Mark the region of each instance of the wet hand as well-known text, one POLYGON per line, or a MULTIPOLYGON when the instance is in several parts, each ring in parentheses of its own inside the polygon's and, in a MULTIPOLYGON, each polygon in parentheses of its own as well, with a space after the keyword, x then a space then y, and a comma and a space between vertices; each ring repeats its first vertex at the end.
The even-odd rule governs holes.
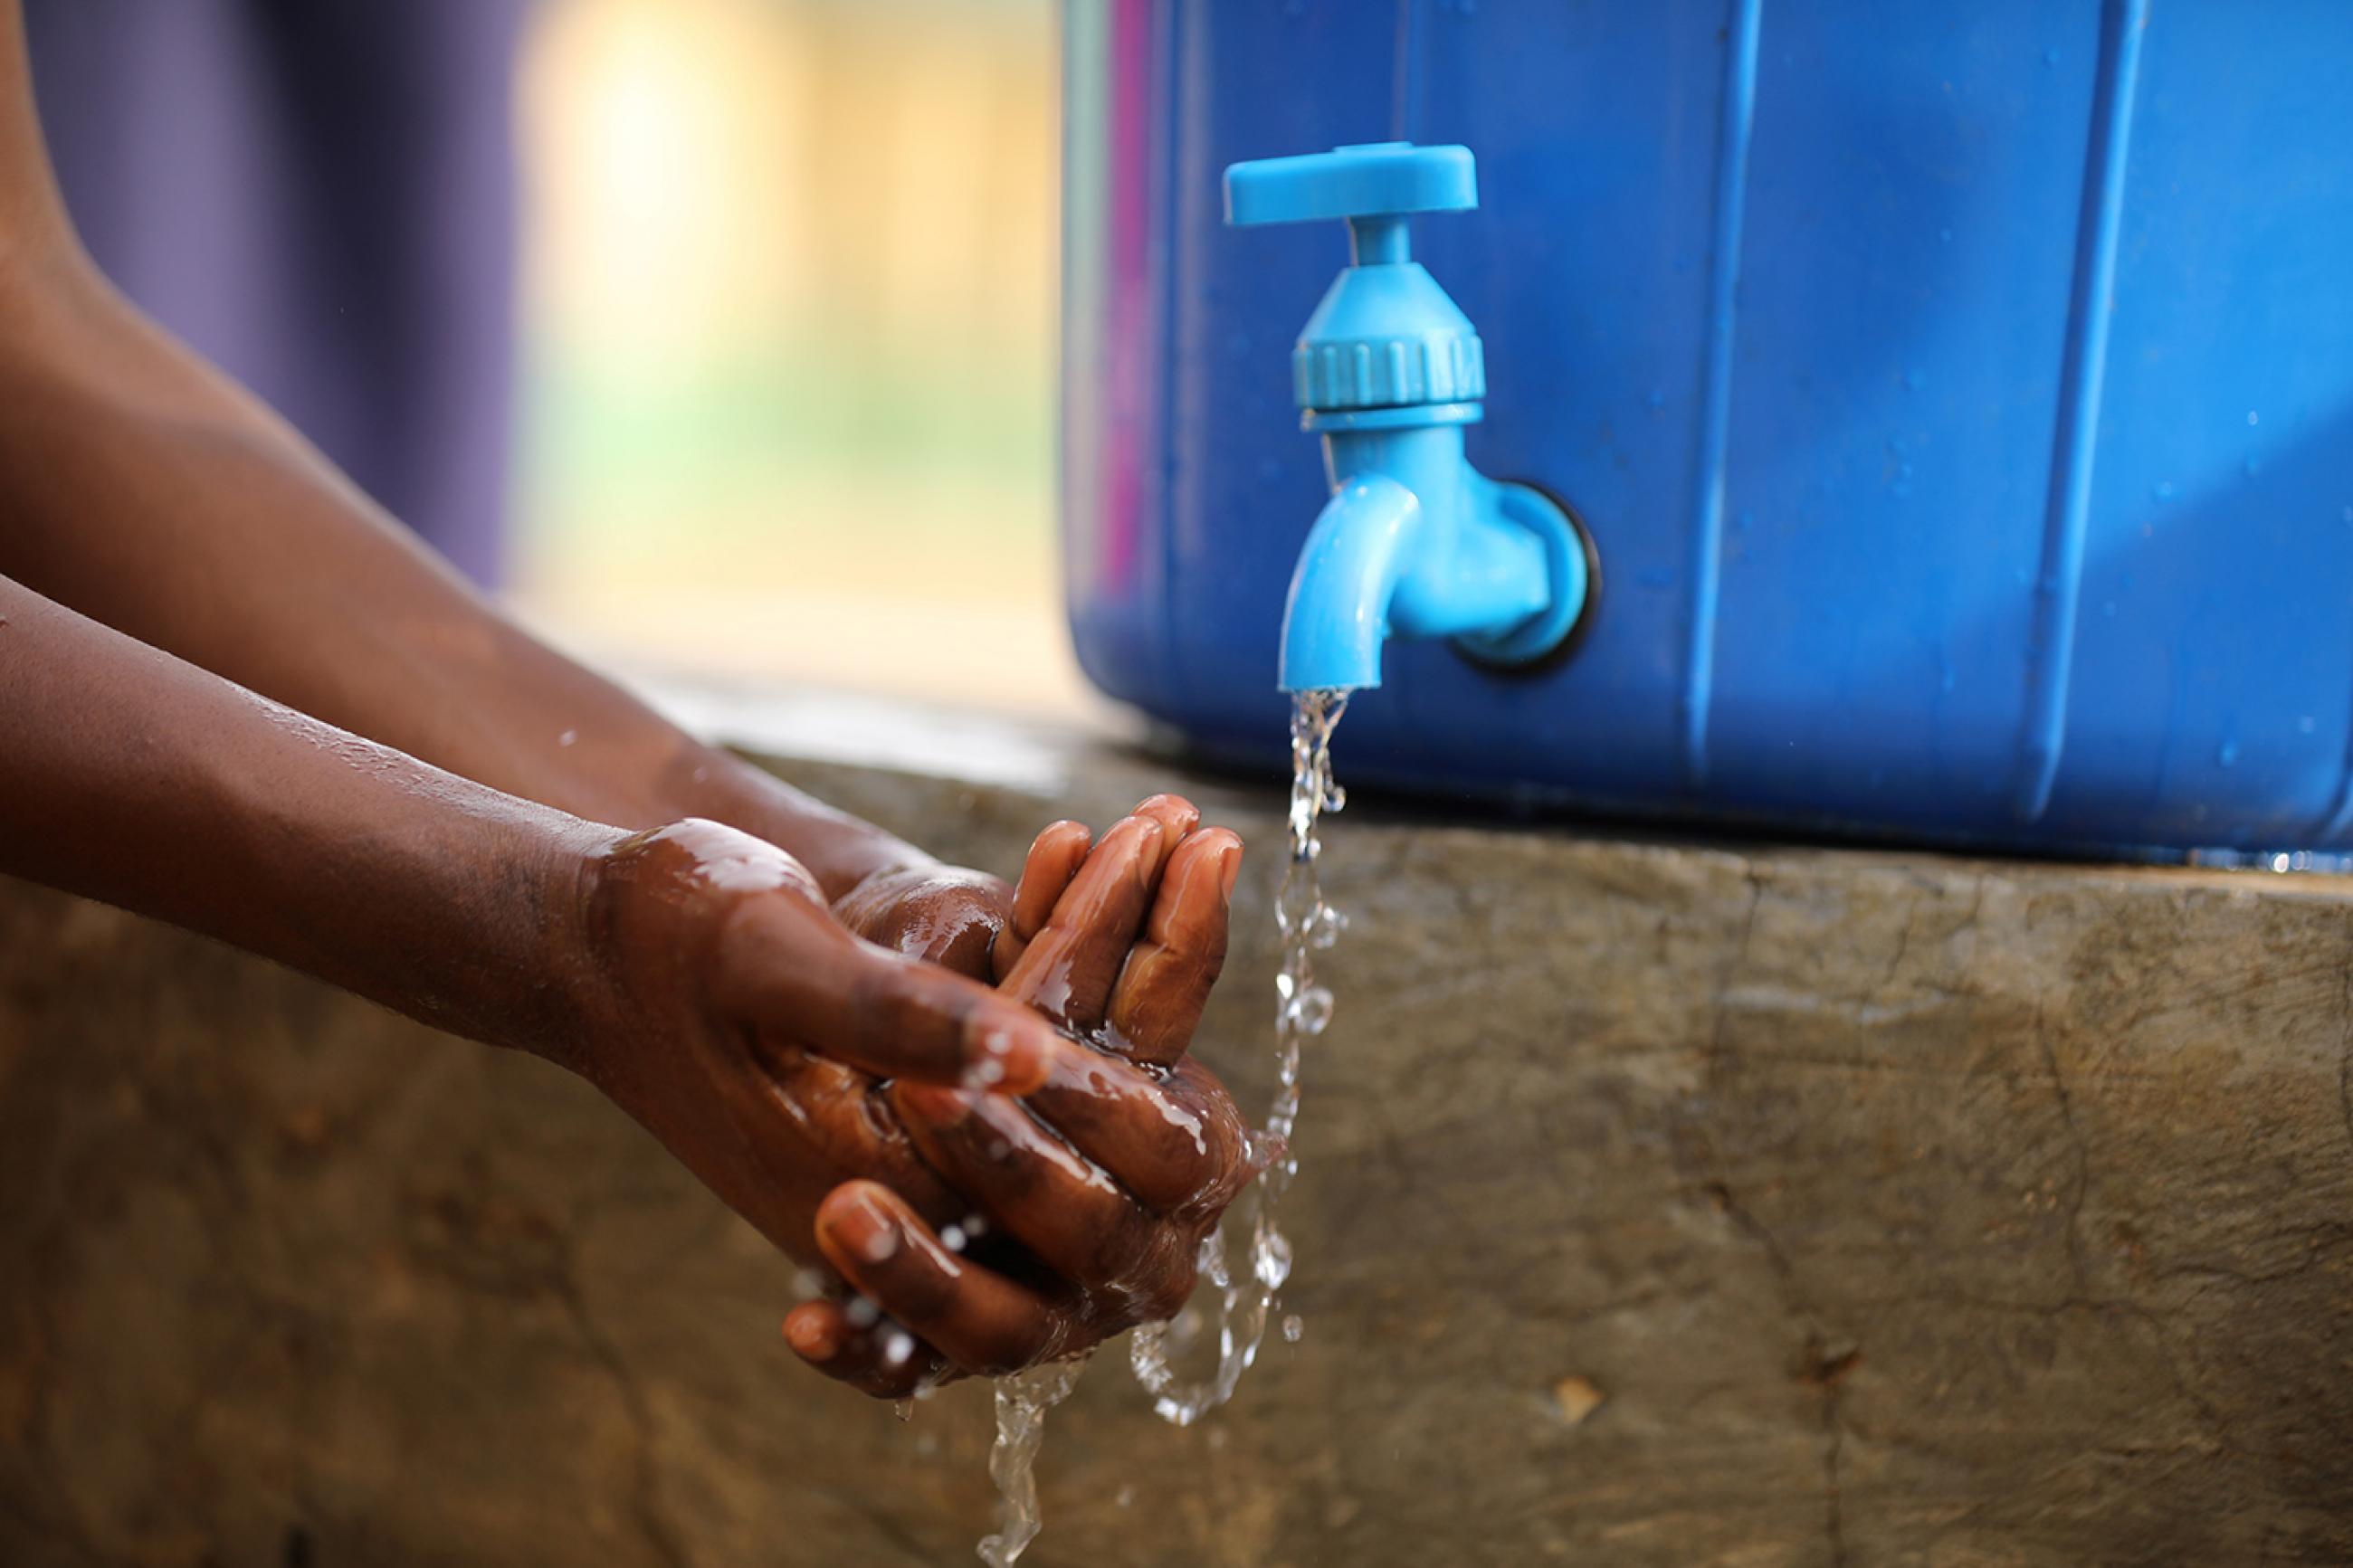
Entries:
POLYGON ((1013 906, 1013 891, 1001 879, 980 871, 937 863, 886 869, 868 877, 834 902, 834 913, 845 927, 865 940, 976 979, 997 980, 992 953, 1008 925, 1013 906))
POLYGON ((1004 987, 1095 1048, 1069 1052, 1029 1100, 900 1082, 888 1090, 893 1121, 935 1181, 921 1191, 878 1181, 848 1181, 828 1196, 816 1217, 818 1247, 860 1300, 804 1302, 786 1321, 786 1338, 812 1365, 866 1391, 892 1397, 950 1375, 998 1373, 1077 1352, 1132 1325, 1173 1315, 1192 1290, 1198 1244, 1254 1169, 1246 1123, 1213 1074, 1184 1055, 1223 959, 1240 840, 1224 829, 1202 830, 1188 802, 1155 796, 1094 844, 1080 824, 1055 824, 1032 847, 1007 924, 989 954, 1004 987), (945 1218, 936 1203, 941 1184, 955 1193, 961 1220, 945 1218))
POLYGON ((976 981, 856 937, 835 918, 806 868, 775 846, 712 822, 691 820, 614 840, 586 863, 577 971, 584 1035, 556 1052, 649 1130, 717 1194, 790 1255, 814 1261, 816 1211, 845 1176, 877 1178, 936 1208, 954 1202, 915 1154, 879 1098, 878 1083, 988 1083, 1009 1094, 1042 1085, 1057 1059, 1082 1055, 1034 1010, 976 981))

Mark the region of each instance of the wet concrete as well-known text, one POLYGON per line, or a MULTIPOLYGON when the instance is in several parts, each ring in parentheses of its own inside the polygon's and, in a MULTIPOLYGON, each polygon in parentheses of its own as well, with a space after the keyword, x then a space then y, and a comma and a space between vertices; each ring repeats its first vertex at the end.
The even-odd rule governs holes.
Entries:
MULTIPOLYGON (((1663 842, 1553 826, 1472 826, 1384 814, 1363 800, 1328 833, 1327 887, 1356 924, 1320 965, 1340 1005, 1307 1066, 1303 1174, 1289 1201, 1303 1342, 1274 1340, 1228 1412, 1188 1432, 1162 1426, 1116 1358, 1097 1365, 1054 1421, 1039 1471, 1048 1528, 1026 1563, 1073 1565, 2338 1563, 2353 1544, 2353 880, 1663 842)), ((958 1389, 912 1423, 799 1371, 777 1337, 789 1270, 594 1092, 543 1064, 447 1040, 260 963, 112 911, 0 882, 0 1562, 15 1563, 955 1563, 988 1524, 984 1391, 958 1389)), ((948 854, 1007 870, 1046 818, 1111 818, 1170 773, 1124 752, 853 704, 764 706, 671 688, 700 722, 750 739, 800 781, 948 854)), ((1250 838, 1236 955, 1198 1048, 1263 1105, 1277 791, 1205 783, 1196 798, 1250 838)))

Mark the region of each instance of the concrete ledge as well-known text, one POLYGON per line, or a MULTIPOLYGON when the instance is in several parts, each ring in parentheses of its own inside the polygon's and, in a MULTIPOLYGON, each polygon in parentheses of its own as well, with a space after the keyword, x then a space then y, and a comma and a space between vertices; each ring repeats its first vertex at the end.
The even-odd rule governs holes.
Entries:
MULTIPOLYGON (((1329 886, 1355 926, 1327 963, 1339 1010, 1308 1065, 1293 1290, 1305 1340, 1271 1346, 1227 1414, 1187 1433, 1160 1426, 1113 1355, 1054 1421, 1040 1470, 1049 1526, 1029 1561, 1046 1565, 2339 1563, 2353 1556, 2353 881, 1712 845, 1432 820, 1362 803, 1329 832, 1329 886)), ((942 1563, 965 1561, 989 1514, 983 1391, 957 1389, 909 1426, 797 1372, 776 1337, 789 1270, 593 1092, 542 1065, 460 1045, 194 938, 36 889, 0 883, 0 1560, 12 1563, 942 1563)), ((761 703, 673 685, 663 700, 831 798, 973 863, 1007 868, 1049 816, 1110 817, 1171 773, 1122 748, 833 700, 761 703)), ((1276 794, 1211 781, 1198 795, 1252 840, 1237 953, 1201 1047, 1253 1107, 1264 1104, 1276 794)))

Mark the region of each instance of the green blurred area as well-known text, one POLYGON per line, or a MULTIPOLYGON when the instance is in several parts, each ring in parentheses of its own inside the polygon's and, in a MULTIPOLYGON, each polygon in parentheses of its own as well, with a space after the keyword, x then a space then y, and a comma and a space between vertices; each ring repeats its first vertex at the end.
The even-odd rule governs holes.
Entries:
POLYGON ((1059 78, 1050 0, 547 0, 526 43, 521 100, 525 206, 516 607, 561 638, 623 657, 975 700, 1059 710, 1079 700, 1052 563, 1059 78), (955 662, 911 656, 950 636, 985 645, 955 662))
MULTIPOLYGON (((855 521, 879 546, 923 541, 943 521, 924 492, 968 490, 975 504, 958 531, 979 529, 998 544, 1044 545, 1050 520, 1051 395, 1044 384, 1022 385, 942 376, 934 368, 864 362, 846 346, 778 345, 733 363, 713 365, 687 385, 652 389, 586 354, 535 364, 525 392, 528 521, 536 538, 528 548, 565 553, 575 570, 587 558, 687 574, 776 551, 780 531, 797 537, 782 542, 834 552, 809 521, 789 515, 795 500, 818 492, 864 502, 855 521)), ((970 549, 974 540, 959 538, 959 552, 983 566, 1005 552, 970 549)))

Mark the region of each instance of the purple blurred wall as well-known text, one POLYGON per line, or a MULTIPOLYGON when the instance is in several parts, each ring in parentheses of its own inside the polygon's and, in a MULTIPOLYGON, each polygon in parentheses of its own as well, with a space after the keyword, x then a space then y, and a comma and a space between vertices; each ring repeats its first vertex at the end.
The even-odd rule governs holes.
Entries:
POLYGON ((375 499, 484 584, 501 579, 512 418, 515 237, 512 81, 523 0, 26 0, 40 115, 69 204, 91 252, 117 283, 152 314, 286 415, 375 499))

